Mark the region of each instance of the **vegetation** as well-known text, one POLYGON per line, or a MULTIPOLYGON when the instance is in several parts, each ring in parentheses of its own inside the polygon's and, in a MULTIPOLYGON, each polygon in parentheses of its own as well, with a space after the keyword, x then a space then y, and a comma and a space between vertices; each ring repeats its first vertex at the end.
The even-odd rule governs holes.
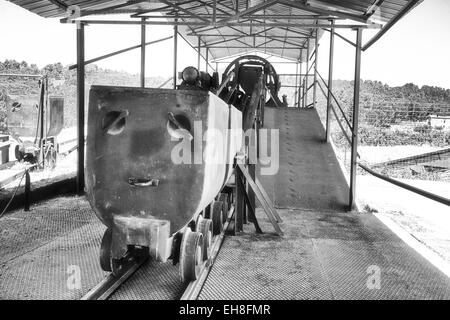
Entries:
MULTIPOLYGON (((34 64, 29 65, 26 61, 20 62, 13 60, 6 60, 0 63, 0 74, 36 74, 47 75, 49 80, 49 93, 52 95, 59 95, 65 97, 65 127, 70 127, 76 124, 76 70, 68 70, 68 66, 64 66, 60 63, 50 64, 40 69, 34 64)), ((37 78, 11 77, 0 77, 0 132, 6 132, 6 101, 8 96, 18 96, 39 95, 39 84, 37 78)), ((135 86, 139 85, 139 76, 124 72, 102 69, 95 65, 88 65, 86 68, 86 85, 89 86, 93 84, 106 85, 112 85, 135 86)), ((150 87, 156 87, 163 83, 166 79, 159 77, 146 78, 146 85, 150 87)))
MULTIPOLYGON (((439 146, 450 145, 450 132, 442 129, 429 126, 427 122, 428 116, 432 114, 443 115, 450 115, 450 89, 428 86, 419 87, 415 84, 409 83, 399 87, 391 87, 379 81, 361 81, 361 92, 360 96, 361 108, 360 143, 364 145, 410 145, 427 144, 439 146)), ((59 63, 50 64, 41 69, 24 61, 6 60, 0 63, 0 74, 10 73, 19 74, 46 74, 49 78, 50 94, 65 96, 65 127, 76 125, 76 72, 59 63)), ((0 77, 0 131, 6 131, 5 121, 6 117, 5 109, 7 96, 16 95, 29 95, 38 94, 39 86, 36 79, 9 77, 0 77)), ((86 85, 100 84, 137 86, 139 82, 138 75, 133 75, 128 73, 102 69, 95 65, 88 65, 86 69, 86 85)), ((342 108, 344 113, 351 122, 352 115, 351 108, 353 101, 353 81, 337 80, 333 84, 333 92, 342 108)), ((347 144, 346 139, 335 122, 332 127, 335 137, 339 144, 347 144)), ((146 79, 147 86, 152 87, 158 86, 166 80, 159 77, 146 79)), ((326 104, 326 100, 318 87, 318 96, 319 114, 326 104)), ((286 85, 295 85, 295 77, 283 77, 282 81, 286 85)), ((282 93, 294 98, 294 88, 287 88, 282 93)), ((308 101, 312 101, 311 95, 308 101)))

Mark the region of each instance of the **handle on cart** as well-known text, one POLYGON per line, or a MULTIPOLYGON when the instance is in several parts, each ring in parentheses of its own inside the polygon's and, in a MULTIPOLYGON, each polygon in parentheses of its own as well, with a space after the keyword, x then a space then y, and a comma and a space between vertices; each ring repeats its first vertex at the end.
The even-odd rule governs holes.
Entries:
POLYGON ((131 177, 128 179, 128 183, 133 186, 141 187, 145 187, 152 186, 157 187, 159 184, 159 179, 145 178, 139 178, 131 177))

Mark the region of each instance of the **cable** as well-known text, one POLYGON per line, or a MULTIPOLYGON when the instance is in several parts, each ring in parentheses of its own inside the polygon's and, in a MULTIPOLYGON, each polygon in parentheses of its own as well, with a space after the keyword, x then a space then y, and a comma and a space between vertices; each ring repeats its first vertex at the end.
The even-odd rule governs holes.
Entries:
POLYGON ((20 180, 18 185, 15 190, 11 198, 3 210, 0 214, 0 219, 3 216, 10 205, 15 197, 23 179, 27 173, 28 169, 26 169, 20 180))

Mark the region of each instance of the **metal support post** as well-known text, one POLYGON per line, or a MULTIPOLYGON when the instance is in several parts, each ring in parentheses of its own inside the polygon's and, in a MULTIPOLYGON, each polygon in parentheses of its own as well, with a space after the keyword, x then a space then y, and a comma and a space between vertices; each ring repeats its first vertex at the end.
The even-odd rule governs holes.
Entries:
MULTIPOLYGON (((178 42, 177 44, 178 34, 178 25, 174 25, 174 49, 173 72, 173 89, 176 89, 177 79, 177 48, 178 42)), ((178 19, 175 19, 175 21, 178 21, 178 19)))
POLYGON ((25 198, 24 211, 30 211, 30 198, 31 186, 29 170, 27 169, 25 172, 25 192, 24 194, 25 198))
POLYGON ((326 125, 326 134, 325 141, 328 142, 330 141, 330 132, 331 118, 330 120, 331 112, 331 101, 332 97, 331 95, 333 86, 332 84, 333 76, 333 72, 334 50, 334 39, 335 33, 334 24, 334 20, 332 20, 331 23, 330 41, 329 64, 328 83, 327 102, 326 125))
POLYGON ((295 108, 296 104, 297 98, 299 90, 299 64, 297 61, 296 66, 295 84, 294 101, 293 105, 295 108))
POLYGON ((359 109, 360 77, 361 68, 362 36, 362 30, 363 29, 359 28, 355 30, 357 31, 356 42, 355 66, 354 89, 353 114, 352 122, 352 136, 351 153, 350 182, 349 205, 349 209, 352 210, 355 204, 355 198, 357 166, 357 156, 358 134, 359 109))
POLYGON ((77 97, 77 131, 78 151, 76 187, 77 194, 82 195, 84 192, 84 157, 85 143, 84 139, 85 117, 85 67, 84 63, 85 57, 84 24, 82 23, 77 25, 77 97))
MULTIPOLYGON (((141 55, 140 74, 140 84, 141 88, 145 88, 145 74, 146 54, 146 25, 142 23, 141 28, 141 55)), ((140 19, 144 22, 145 22, 145 18, 140 19)))
POLYGON ((198 46, 197 50, 198 54, 198 66, 197 68, 200 72, 201 62, 201 41, 199 36, 198 38, 198 46))
POLYGON ((239 232, 243 230, 243 221, 245 206, 245 201, 244 197, 245 189, 242 184, 238 182, 242 180, 243 176, 238 166, 236 166, 235 169, 235 177, 236 199, 235 222, 234 228, 235 232, 239 232))
POLYGON ((303 85, 302 84, 303 81, 302 76, 302 55, 303 51, 300 52, 299 69, 299 81, 298 94, 297 99, 298 103, 297 105, 299 109, 301 107, 302 99, 302 97, 301 99, 303 85))

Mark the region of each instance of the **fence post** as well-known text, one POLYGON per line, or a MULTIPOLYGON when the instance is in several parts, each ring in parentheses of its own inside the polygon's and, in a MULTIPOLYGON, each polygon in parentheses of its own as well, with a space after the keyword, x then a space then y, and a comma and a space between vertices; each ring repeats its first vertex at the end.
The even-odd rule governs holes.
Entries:
POLYGON ((30 211, 30 196, 31 188, 30 184, 31 184, 30 180, 29 169, 25 170, 25 192, 24 194, 25 198, 24 211, 30 211))

